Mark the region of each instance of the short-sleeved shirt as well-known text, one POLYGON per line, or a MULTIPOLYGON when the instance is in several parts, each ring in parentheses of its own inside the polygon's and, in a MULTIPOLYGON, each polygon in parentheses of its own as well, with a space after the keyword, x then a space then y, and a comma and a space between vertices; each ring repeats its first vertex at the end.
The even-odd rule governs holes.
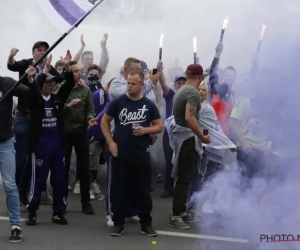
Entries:
POLYGON ((200 95, 198 91, 193 85, 189 84, 186 84, 183 86, 178 90, 177 90, 175 95, 173 99, 173 112, 175 121, 177 125, 184 127, 188 127, 185 118, 186 104, 188 103, 196 107, 196 112, 195 117, 199 122, 199 113, 201 106, 201 104, 200 95))
POLYGON ((152 121, 155 120, 160 119, 160 115, 158 109, 154 103, 146 97, 142 97, 142 99, 136 101, 132 100, 126 95, 123 95, 116 99, 111 102, 106 114, 114 118, 115 128, 113 136, 114 141, 118 146, 118 156, 126 158, 130 157, 139 158, 150 157, 149 149, 150 143, 150 138, 149 133, 141 136, 133 136, 133 130, 134 126, 150 127, 152 121))
MULTIPOLYGON (((244 139, 249 143, 250 143, 251 147, 258 149, 262 149, 267 141, 268 133, 268 128, 266 120, 260 119, 260 123, 258 126, 251 130, 247 130, 246 126, 248 121, 252 118, 257 118, 255 117, 250 117, 251 115, 251 100, 248 98, 244 98, 239 100, 238 100, 232 110, 231 115, 230 117, 236 119, 238 122, 238 127, 243 136, 244 139)), ((241 146, 241 144, 238 140, 236 143, 237 146, 241 146)))

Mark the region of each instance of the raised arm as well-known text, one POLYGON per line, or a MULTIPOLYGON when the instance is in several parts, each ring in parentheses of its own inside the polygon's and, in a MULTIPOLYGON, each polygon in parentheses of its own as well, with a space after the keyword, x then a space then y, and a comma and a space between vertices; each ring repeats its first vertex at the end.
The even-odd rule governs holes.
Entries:
POLYGON ((101 79, 103 75, 106 71, 109 61, 109 57, 107 48, 106 44, 107 45, 108 34, 106 33, 105 33, 102 40, 100 44, 102 49, 100 62, 99 65, 99 66, 101 70, 101 75, 100 79, 101 79))
POLYGON ((66 70, 64 75, 65 79, 65 81, 62 85, 58 91, 57 95, 61 103, 64 104, 68 98, 71 92, 75 85, 75 82, 74 77, 69 64, 72 58, 72 56, 69 50, 68 50, 65 57, 62 61, 63 62, 65 66, 64 65, 65 70, 66 70))
POLYGON ((85 48, 85 45, 84 36, 82 33, 81 38, 81 46, 77 53, 75 55, 73 59, 73 61, 79 62, 80 60, 80 58, 85 48))
POLYGON ((32 106, 36 106, 38 102, 40 96, 41 96, 40 92, 40 88, 38 82, 33 78, 36 73, 36 69, 34 67, 30 66, 26 71, 28 83, 29 83, 30 95, 30 105, 32 106))
POLYGON ((160 73, 159 80, 159 82, 161 86, 163 93, 164 98, 169 93, 170 89, 170 88, 167 83, 166 80, 166 79, 163 72, 163 66, 162 62, 158 62, 157 65, 158 72, 160 73))
POLYGON ((7 63, 7 66, 8 70, 15 72, 25 71, 27 67, 27 65, 24 60, 19 61, 15 61, 15 59, 14 59, 19 50, 16 48, 12 48, 9 55, 7 63))
POLYGON ((209 80, 208 84, 210 85, 211 93, 216 94, 220 94, 220 87, 218 74, 218 70, 220 57, 222 53, 223 49, 223 45, 222 43, 218 43, 216 50, 215 56, 212 63, 209 76, 209 80))

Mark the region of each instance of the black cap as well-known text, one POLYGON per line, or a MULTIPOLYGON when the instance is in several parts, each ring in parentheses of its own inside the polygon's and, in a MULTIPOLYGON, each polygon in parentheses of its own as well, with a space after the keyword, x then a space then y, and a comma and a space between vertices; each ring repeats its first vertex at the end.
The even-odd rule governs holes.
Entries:
POLYGON ((34 51, 34 50, 42 45, 46 47, 47 51, 49 48, 49 44, 47 42, 43 41, 40 41, 36 42, 33 46, 32 51, 34 51))

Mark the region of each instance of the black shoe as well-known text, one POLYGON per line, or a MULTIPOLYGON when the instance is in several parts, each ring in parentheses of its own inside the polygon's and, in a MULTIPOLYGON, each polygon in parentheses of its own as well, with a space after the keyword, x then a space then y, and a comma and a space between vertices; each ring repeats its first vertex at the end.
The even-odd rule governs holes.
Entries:
POLYGON ((120 237, 124 232, 124 227, 122 226, 114 226, 110 234, 111 236, 116 237, 120 237))
POLYGON ((147 236, 152 237, 157 237, 157 232, 150 226, 142 226, 140 233, 147 236))
POLYGON ((165 198, 172 197, 173 196, 173 192, 171 191, 164 191, 164 192, 161 196, 161 198, 165 198))
POLYGON ((200 222, 200 217, 194 216, 191 214, 187 213, 186 215, 182 217, 182 220, 186 223, 191 223, 200 222))
POLYGON ((36 213, 30 213, 29 212, 28 217, 26 221, 26 225, 31 226, 35 226, 36 224, 36 222, 37 218, 36 213))
POLYGON ((19 198, 21 205, 25 207, 25 209, 28 204, 28 201, 27 194, 23 192, 19 192, 19 198))
POLYGON ((54 223, 61 225, 67 225, 68 223, 68 222, 65 218, 62 213, 53 213, 52 220, 54 223))
POLYGON ((82 204, 82 212, 86 214, 94 214, 94 210, 89 202, 88 203, 82 204))
POLYGON ((13 226, 11 230, 11 235, 9 239, 9 242, 14 243, 18 243, 22 241, 23 240, 23 236, 21 228, 14 226, 13 226))

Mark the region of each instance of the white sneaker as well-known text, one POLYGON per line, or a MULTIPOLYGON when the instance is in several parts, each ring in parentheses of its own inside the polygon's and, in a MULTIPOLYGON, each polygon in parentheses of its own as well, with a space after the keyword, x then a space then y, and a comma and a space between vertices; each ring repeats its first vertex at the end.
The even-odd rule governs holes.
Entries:
POLYGON ((111 215, 107 215, 106 219, 107 221, 106 225, 107 223, 107 227, 114 227, 114 223, 112 219, 112 216, 111 215))
POLYGON ((95 196, 92 190, 89 191, 90 195, 90 199, 92 200, 95 200, 95 196))
POLYGON ((209 201, 206 201, 203 205, 201 209, 201 212, 209 214, 213 214, 214 212, 211 206, 209 201))
POLYGON ((91 183, 91 190, 93 190, 93 193, 96 194, 100 194, 101 192, 101 190, 100 190, 98 185, 96 181, 95 181, 91 183))
POLYGON ((128 217, 127 217, 125 221, 127 222, 138 223, 139 223, 140 219, 137 215, 136 216, 128 217))
POLYGON ((75 185, 73 193, 76 194, 80 194, 80 183, 78 180, 75 185))

